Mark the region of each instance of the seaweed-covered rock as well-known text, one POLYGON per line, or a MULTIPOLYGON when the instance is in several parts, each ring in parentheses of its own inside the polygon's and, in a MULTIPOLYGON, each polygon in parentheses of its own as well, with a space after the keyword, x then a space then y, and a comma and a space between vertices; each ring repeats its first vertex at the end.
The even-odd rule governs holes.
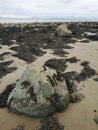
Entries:
POLYGON ((81 66, 88 66, 90 62, 88 61, 83 61, 82 63, 81 61, 81 66))
POLYGON ((66 82, 67 86, 70 96, 70 101, 71 103, 75 103, 81 101, 84 97, 84 95, 80 93, 79 93, 77 88, 78 86, 74 79, 75 79, 75 77, 79 74, 77 72, 73 71, 64 73, 60 74, 62 75, 66 82))
POLYGON ((90 78, 94 76, 95 74, 96 76, 96 70, 95 70, 89 66, 87 65, 88 66, 84 66, 80 73, 75 77, 75 79, 78 83, 79 82, 86 80, 88 78, 90 78))
POLYGON ((64 54, 69 54, 69 53, 62 49, 58 49, 54 50, 53 54, 56 55, 63 57, 66 55, 64 54))
POLYGON ((56 34, 60 36, 69 37, 71 37, 72 33, 66 26, 65 24, 61 24, 63 25, 59 25, 56 30, 56 34))
POLYGON ((66 59, 60 59, 52 58, 54 59, 50 59, 45 62, 45 66, 47 66, 51 68, 56 70, 57 71, 64 71, 67 67, 66 63, 66 59))
POLYGON ((15 85, 13 84, 9 85, 8 85, 5 90, 1 93, 0 94, 0 108, 8 106, 7 105, 7 103, 8 97, 15 85))
POLYGON ((62 111, 65 109, 69 102, 69 95, 66 84, 65 80, 62 77, 62 81, 59 77, 55 70, 51 69, 48 68, 44 66, 38 67, 33 64, 27 68, 24 72, 20 79, 16 82, 16 86, 12 91, 8 99, 8 103, 9 109, 16 113, 21 114, 23 114, 34 117, 45 117, 52 114, 57 111, 62 111))
POLYGON ((76 63, 81 60, 77 59, 74 55, 74 57, 72 57, 65 60, 71 63, 76 63))

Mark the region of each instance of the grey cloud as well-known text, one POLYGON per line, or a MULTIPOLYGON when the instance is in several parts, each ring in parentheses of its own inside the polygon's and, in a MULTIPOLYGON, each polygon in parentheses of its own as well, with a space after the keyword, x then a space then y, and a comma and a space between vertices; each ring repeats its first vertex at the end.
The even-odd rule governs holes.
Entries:
POLYGON ((2 0, 4 1, 0 1, 0 15, 6 15, 11 16, 9 15, 20 16, 31 16, 29 17, 38 16, 63 16, 61 17, 68 16, 88 16, 86 17, 97 16, 98 14, 98 0, 2 0))

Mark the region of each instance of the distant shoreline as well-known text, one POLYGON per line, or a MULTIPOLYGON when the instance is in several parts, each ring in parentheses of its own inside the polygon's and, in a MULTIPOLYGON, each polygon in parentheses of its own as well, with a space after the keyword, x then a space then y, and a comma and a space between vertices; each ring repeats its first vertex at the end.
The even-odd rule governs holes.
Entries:
POLYGON ((42 22, 98 22, 98 20, 92 19, 81 19, 83 18, 79 19, 77 18, 73 19, 69 18, 70 19, 65 18, 67 19, 52 18, 48 18, 50 19, 46 18, 45 19, 43 18, 44 19, 40 18, 36 19, 38 18, 35 19, 31 18, 0 18, 0 23, 29 23, 42 22))

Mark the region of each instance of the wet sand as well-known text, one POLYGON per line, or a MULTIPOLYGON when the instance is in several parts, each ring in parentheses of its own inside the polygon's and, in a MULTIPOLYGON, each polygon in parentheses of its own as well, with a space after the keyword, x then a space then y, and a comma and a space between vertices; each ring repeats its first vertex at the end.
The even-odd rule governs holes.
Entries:
MULTIPOLYGON (((69 104, 68 108, 62 113, 57 113, 56 116, 57 116, 59 121, 65 126, 65 129, 63 130, 98 130, 98 126, 93 120, 95 115, 94 110, 97 110, 98 112, 98 82, 95 81, 91 78, 78 84, 79 88, 78 87, 80 93, 84 94, 85 97, 81 102, 73 104, 69 104)), ((93 67, 98 73, 98 42, 97 42, 93 41, 95 42, 86 43, 82 43, 78 42, 74 44, 71 44, 74 48, 66 51, 70 53, 68 56, 68 58, 75 56, 79 59, 82 60, 77 63, 71 64, 72 63, 67 63, 68 67, 67 66, 66 72, 69 71, 75 71, 80 72, 80 71, 82 68, 83 67, 79 64, 83 61, 86 60, 90 61, 90 66, 93 67)), ((27 129, 30 130, 37 128, 39 123, 39 119, 32 118, 24 116, 17 115, 10 112, 5 108, 1 108, 3 109, 0 109, 0 129, 3 130, 11 130, 12 128, 16 128, 17 125, 20 125, 25 124, 25 128, 29 128, 27 129)), ((12 73, 10 73, 5 76, 1 79, 0 80, 0 92, 2 92, 6 86, 7 85, 11 83, 14 83, 21 75, 25 69, 28 65, 26 62, 10 55, 5 58, 5 61, 12 60, 14 60, 13 64, 10 66, 14 66, 18 67, 17 70, 12 73)), ((52 51, 49 49, 47 49, 47 52, 44 56, 37 58, 37 60, 32 63, 37 65, 41 64, 43 65, 46 60, 53 58, 61 58, 57 56, 52 54, 51 55, 52 51)), ((0 54, 5 51, 9 52, 14 53, 16 52, 10 50, 9 47, 5 46, 1 49, 0 54)))
MULTIPOLYGON (((83 95, 84 93, 85 98, 80 102, 75 104, 69 104, 68 109, 63 113, 58 113, 57 116, 60 122, 62 122, 65 126, 65 130, 96 130, 98 129, 98 125, 93 120, 95 115, 94 110, 97 110, 98 112, 98 82, 95 82, 92 78, 82 82, 78 85, 80 89, 79 90, 83 95)), ((71 64, 69 62, 67 70, 65 71, 75 71, 80 72, 82 66, 80 66, 80 62, 85 60, 91 61, 90 62, 90 66, 93 67, 98 73, 98 60, 95 59, 98 59, 98 42, 91 42, 89 43, 84 44, 82 43, 75 43, 77 44, 73 45, 74 47, 71 51, 70 49, 70 54, 68 55, 69 57, 73 56, 77 56, 77 58, 81 60, 81 61, 77 63, 71 64)))

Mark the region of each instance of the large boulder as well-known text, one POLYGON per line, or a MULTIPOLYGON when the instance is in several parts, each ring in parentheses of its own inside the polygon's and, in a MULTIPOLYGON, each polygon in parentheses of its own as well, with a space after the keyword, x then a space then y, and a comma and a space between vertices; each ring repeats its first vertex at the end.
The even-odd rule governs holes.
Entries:
POLYGON ((63 111, 67 106, 69 102, 69 95, 66 84, 65 80, 58 75, 55 70, 51 69, 48 68, 44 66, 38 67, 33 64, 31 66, 27 67, 27 68, 22 75, 20 79, 16 82, 16 86, 15 87, 10 94, 7 102, 8 108, 12 111, 18 114, 24 114, 33 117, 45 117, 57 111, 63 111))
POLYGON ((59 25, 56 30, 56 34, 60 36, 67 37, 71 37, 72 36, 72 32, 69 30, 65 24, 61 24, 63 25, 59 25))

